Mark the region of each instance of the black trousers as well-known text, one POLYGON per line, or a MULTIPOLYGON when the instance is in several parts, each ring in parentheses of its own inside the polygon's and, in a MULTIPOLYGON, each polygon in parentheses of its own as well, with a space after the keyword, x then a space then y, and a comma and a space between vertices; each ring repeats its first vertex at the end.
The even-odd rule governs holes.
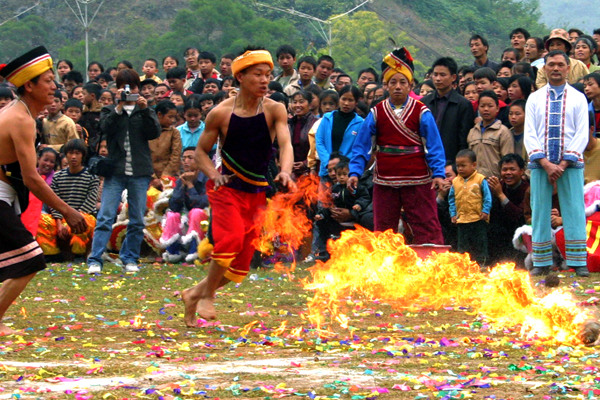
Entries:
POLYGON ((484 266, 488 256, 488 242, 487 235, 488 223, 485 221, 482 220, 470 223, 461 223, 457 224, 458 238, 458 253, 468 253, 471 255, 471 259, 476 261, 480 266, 484 266))

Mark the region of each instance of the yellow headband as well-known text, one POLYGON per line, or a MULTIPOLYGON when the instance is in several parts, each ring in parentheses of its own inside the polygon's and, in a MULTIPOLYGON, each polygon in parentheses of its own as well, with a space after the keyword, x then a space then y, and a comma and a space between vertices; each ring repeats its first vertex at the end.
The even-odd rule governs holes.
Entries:
POLYGON ((233 60, 231 68, 233 76, 247 68, 254 65, 263 64, 268 64, 272 70, 274 66, 271 55, 268 51, 264 50, 253 50, 251 51, 247 51, 243 54, 233 60))
POLYGON ((404 75, 411 83, 413 78, 413 73, 406 63, 405 63, 391 53, 384 57, 383 62, 389 66, 383 72, 383 82, 388 82, 391 77, 397 73, 404 75))

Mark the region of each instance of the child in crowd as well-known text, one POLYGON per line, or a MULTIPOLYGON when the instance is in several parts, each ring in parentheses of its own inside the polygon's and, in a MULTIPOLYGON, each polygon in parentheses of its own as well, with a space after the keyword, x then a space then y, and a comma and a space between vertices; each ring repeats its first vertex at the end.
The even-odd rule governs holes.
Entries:
POLYGON ((335 167, 335 175, 336 183, 332 186, 331 191, 332 205, 321 207, 315 216, 315 220, 320 222, 323 228, 319 231, 324 234, 324 238, 335 237, 339 237, 342 231, 353 227, 354 222, 348 222, 338 223, 332 216, 332 211, 339 209, 348 209, 354 217, 355 222, 359 220, 358 213, 366 208, 371 202, 371 198, 367 188, 359 184, 353 192, 347 186, 349 170, 349 163, 340 161, 335 167))
POLYGON ((70 140, 75 139, 79 139, 75 124, 72 119, 66 116, 62 113, 63 103, 61 91, 55 90, 53 103, 45 107, 48 112, 48 116, 44 119, 43 128, 43 136, 44 144, 40 145, 44 147, 48 146, 59 152, 60 152, 62 146, 66 144, 70 140))
POLYGON ((314 96, 310 91, 301 90, 291 96, 290 101, 290 108, 294 115, 288 122, 292 143, 294 155, 294 164, 292 169, 293 175, 296 179, 303 175, 308 173, 307 158, 310 149, 309 132, 313 125, 317 119, 310 111, 310 105, 314 96))
POLYGON ((227 76, 223 78, 222 83, 221 90, 227 92, 231 89, 235 88, 233 76, 227 76))
POLYGON ((186 122, 183 125, 177 126, 181 136, 182 148, 194 147, 196 146, 205 126, 202 120, 202 108, 200 102, 195 99, 189 99, 185 104, 183 111, 183 114, 186 122))
POLYGON ((159 123, 162 129, 161 134, 158 138, 148 142, 150 148, 155 177, 159 179, 164 176, 178 177, 180 172, 180 159, 182 151, 182 146, 180 132, 175 127, 177 116, 177 108, 173 103, 167 100, 163 100, 158 103, 155 109, 159 123))
POLYGON ((180 92, 186 95, 194 94, 190 91, 185 89, 184 87, 186 80, 187 73, 185 69, 181 67, 175 67, 170 69, 167 73, 166 79, 170 87, 171 91, 166 94, 166 96, 170 96, 172 92, 180 92))
POLYGON ((164 73, 167 74, 169 70, 179 65, 179 61, 177 57, 170 55, 163 58, 162 65, 164 73))
MULTIPOLYGON (((307 165, 312 173, 318 173, 320 167, 319 162, 319 156, 316 150, 316 133, 320 124, 324 120, 321 118, 314 123, 309 132, 309 137, 310 149, 307 158, 307 165)), ((322 116, 327 113, 337 110, 339 106, 339 94, 334 90, 324 90, 320 96, 320 115, 322 116)))
POLYGON ((514 152, 526 159, 526 152, 523 141, 524 135, 525 109, 526 101, 522 99, 517 99, 512 102, 509 107, 509 121, 512 126, 510 130, 513 136, 514 144, 514 152))
POLYGON ((105 89, 101 91, 100 95, 99 102, 103 107, 113 105, 114 103, 114 97, 113 93, 109 90, 105 89))
POLYGON ((64 103, 64 112, 66 116, 72 119, 75 124, 76 129, 77 133, 84 142, 88 145, 89 135, 86 129, 82 127, 79 123, 79 121, 82 117, 83 105, 78 99, 73 98, 64 103))
POLYGON ((1 86, 3 87, 0 87, 0 110, 4 107, 9 103, 14 100, 14 95, 13 91, 9 88, 5 86, 1 86))
POLYGON ((205 93, 200 96, 198 101, 199 101, 201 106, 201 110, 203 113, 215 105, 214 102, 214 95, 210 93, 205 93))
POLYGON ((144 81, 146 79, 152 79, 158 84, 162 83, 162 80, 156 75, 159 71, 158 66, 158 61, 152 58, 148 58, 144 63, 142 67, 142 71, 145 75, 140 76, 140 81, 144 81))
POLYGON ((478 109, 482 121, 474 126, 468 134, 467 141, 469 148, 474 151, 479 161, 480 169, 481 173, 487 177, 495 176, 500 178, 499 161, 503 156, 514 152, 514 144, 513 135, 505 125, 497 118, 499 110, 499 101, 497 95, 492 91, 484 91, 479 94, 478 109))
POLYGON ((204 86, 202 93, 210 93, 214 95, 221 90, 221 83, 218 79, 214 78, 210 78, 205 81, 204 86))
MULTIPOLYGON (((473 76, 479 96, 485 91, 491 91, 495 92, 496 88, 501 85, 498 81, 496 74, 492 69, 485 67, 476 70, 473 76)), ((508 109, 506 104, 497 96, 498 100, 498 107, 497 118, 501 120, 504 125, 510 127, 508 120, 508 109)), ((476 113, 478 110, 478 102, 473 102, 473 106, 476 113)), ((506 90, 506 96, 509 94, 506 90)))
POLYGON ((444 184, 442 188, 438 190, 436 199, 438 211, 438 218, 442 227, 442 230, 444 238, 444 243, 451 246, 455 252, 457 248, 457 233, 456 224, 452 224, 449 209, 448 197, 452 185, 452 181, 457 177, 458 173, 456 165, 453 161, 446 161, 444 184))
POLYGON ((459 175, 453 180, 448 199, 452 224, 457 224, 458 234, 458 252, 463 253, 468 252, 482 269, 488 256, 487 225, 492 204, 492 197, 485 176, 477 172, 477 156, 472 150, 464 149, 457 153, 456 160, 456 168, 459 175))
POLYGON ((475 81, 469 81, 465 83, 464 92, 464 96, 465 98, 473 103, 478 101, 479 97, 477 90, 475 81))
POLYGON ((87 147, 81 139, 72 139, 64 145, 64 153, 68 161, 68 168, 55 173, 51 186, 52 190, 64 201, 84 216, 88 225, 88 229, 84 233, 76 235, 72 234, 61 213, 56 210, 52 209, 51 214, 42 215, 39 225, 38 236, 38 241, 45 254, 52 255, 60 253, 62 247, 64 258, 69 259, 69 253, 80 255, 86 254, 92 238, 96 220, 94 216, 96 209, 97 192, 99 183, 98 178, 90 173, 84 165, 83 161, 87 154, 87 147))
POLYGON ((105 72, 97 76, 96 83, 101 86, 102 89, 106 89, 109 85, 110 83, 114 81, 113 77, 108 73, 105 72))
POLYGON ((494 92, 497 94, 499 101, 501 101, 505 103, 509 102, 508 93, 508 78, 498 78, 496 84, 494 88, 494 92))
POLYGON ((84 105, 81 117, 78 123, 87 130, 89 139, 87 141, 93 150, 96 148, 100 139, 101 134, 100 121, 100 116, 103 106, 99 101, 102 91, 101 87, 97 84, 93 83, 87 83, 83 88, 84 99, 83 104, 84 105))
POLYGON ((186 96, 183 93, 172 91, 169 97, 169 100, 175 104, 177 106, 184 106, 187 100, 186 96))
POLYGON ((314 83, 313 78, 316 71, 317 61, 311 56, 305 56, 298 61, 298 79, 294 81, 290 81, 289 85, 284 88, 284 93, 290 97, 295 93, 301 90, 305 90, 310 85, 314 83))
POLYGON ((284 89, 292 82, 296 80, 299 76, 297 72, 294 68, 294 64, 296 61, 296 50, 292 46, 288 45, 282 45, 277 49, 276 54, 277 62, 282 71, 281 73, 274 78, 274 81, 279 82, 284 89))
MULTIPOLYGON (((59 155, 55 150, 49 147, 41 149, 38 153, 37 165, 38 165, 37 171, 49 187, 51 185, 54 176, 59 155)), ((38 230, 39 221, 43 206, 42 201, 35 197, 33 193, 29 191, 29 203, 27 209, 21 213, 21 219, 27 230, 35 237, 38 230)))
POLYGON ((208 197, 206 193, 206 184, 208 180, 205 175, 200 172, 195 160, 195 147, 188 147, 183 150, 182 163, 184 171, 177 181, 176 186, 169 201, 169 210, 166 214, 166 218, 163 232, 160 241, 167 249, 162 256, 166 262, 179 262, 185 254, 182 247, 186 245, 190 248, 184 260, 189 263, 194 261, 197 257, 197 246, 204 237, 204 232, 200 223, 207 220, 207 216, 203 209, 208 207, 208 197), (182 227, 187 222, 188 229, 184 236, 182 227))
POLYGON ((73 90, 70 97, 73 98, 77 99, 83 103, 84 102, 85 94, 84 96, 83 86, 76 86, 73 90))
MULTIPOLYGON (((102 157, 107 158, 109 155, 107 141, 108 140, 104 139, 100 141, 97 154, 102 157)), ((102 193, 103 189, 104 179, 104 177, 99 177, 99 182, 97 198, 96 203, 96 215, 99 210, 100 210, 102 193)))
POLYGON ((216 65, 216 57, 213 53, 206 51, 201 51, 198 56, 198 62, 201 75, 200 77, 206 82, 210 78, 217 79, 219 75, 215 69, 216 65))

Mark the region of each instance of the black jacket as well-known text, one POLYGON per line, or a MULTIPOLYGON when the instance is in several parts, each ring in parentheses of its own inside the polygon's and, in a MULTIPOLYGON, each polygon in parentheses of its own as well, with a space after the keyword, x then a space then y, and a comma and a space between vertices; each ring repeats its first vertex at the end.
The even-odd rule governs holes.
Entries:
POLYGON ((109 156, 113 162, 115 175, 125 175, 125 170, 126 152, 124 147, 126 134, 129 133, 132 162, 133 176, 151 176, 154 172, 148 141, 158 138, 161 133, 161 128, 154 110, 149 107, 143 109, 139 109, 137 104, 129 117, 124 109, 121 114, 117 114, 115 106, 110 105, 103 108, 101 114, 101 130, 107 141, 109 156))
MULTIPOLYGON (((460 150, 468 148, 467 139, 470 130, 474 125, 475 114, 471 102, 462 96, 454 89, 449 92, 448 102, 444 114, 438 127, 443 144, 447 160, 454 161, 456 155, 460 150)), ((430 109, 435 119, 436 116, 439 98, 437 91, 432 92, 420 100, 430 109)))

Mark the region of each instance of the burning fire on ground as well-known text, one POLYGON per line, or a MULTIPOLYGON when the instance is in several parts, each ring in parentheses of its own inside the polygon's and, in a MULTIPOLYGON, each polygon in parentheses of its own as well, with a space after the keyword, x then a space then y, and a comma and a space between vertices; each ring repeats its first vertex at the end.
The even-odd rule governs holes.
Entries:
MULTIPOLYGON (((455 253, 434 254, 423 261, 405 242, 402 235, 386 232, 371 232, 358 226, 355 230, 345 230, 339 240, 329 242, 328 247, 331 258, 327 263, 318 262, 311 270, 312 279, 303 281, 304 288, 315 293, 309 304, 309 320, 323 335, 331 334, 331 322, 336 322, 344 328, 348 328, 350 319, 343 311, 348 298, 356 296, 367 299, 376 299, 388 303, 395 309, 420 308, 438 308, 451 305, 468 306, 495 322, 498 327, 521 326, 521 336, 563 342, 592 344, 596 340, 600 341, 600 323, 592 320, 589 313, 578 308, 571 294, 564 290, 557 289, 541 298, 535 295, 528 273, 522 270, 516 270, 514 264, 501 264, 493 268, 489 274, 480 273, 478 265, 470 260, 469 256, 455 253)), ((320 187, 318 176, 302 176, 297 182, 298 190, 277 194, 270 200, 266 210, 260 214, 256 224, 261 233, 254 243, 257 249, 266 254, 271 254, 277 249, 287 251, 293 255, 310 235, 312 228, 312 209, 319 202, 331 205, 330 192, 320 187)), ((292 275, 296 266, 295 257, 290 268, 279 263, 274 268, 292 275)))
POLYGON ((510 326, 521 325, 521 335, 530 338, 536 337, 557 342, 588 343, 586 339, 577 337, 583 327, 588 328, 591 315, 577 307, 576 302, 568 292, 558 289, 541 298, 535 295, 527 271, 516 270, 514 264, 503 264, 495 266, 488 275, 480 273, 478 264, 470 261, 469 255, 450 253, 434 254, 422 261, 413 250, 405 244, 403 237, 390 231, 382 232, 372 232, 360 227, 353 230, 344 231, 340 239, 327 245, 332 258, 326 263, 319 263, 311 268, 312 279, 304 282, 304 288, 315 292, 309 304, 309 320, 320 329, 327 323, 327 314, 331 321, 338 321, 342 327, 347 328, 350 319, 343 313, 343 307, 348 297, 355 296, 384 301, 396 309, 428 307, 438 309, 443 306, 454 305, 469 306, 494 321, 497 326, 510 326))
POLYGON ((294 271, 296 266, 295 251, 299 249, 312 230, 312 211, 318 202, 325 204, 330 204, 330 191, 320 189, 320 178, 311 174, 300 177, 297 182, 297 190, 286 192, 279 192, 269 201, 266 209, 258 215, 256 226, 261 232, 259 236, 253 243, 260 252, 266 254, 272 254, 277 248, 294 256, 292 263, 289 268, 281 263, 275 264, 275 269, 281 272, 287 272, 289 277, 294 271))

